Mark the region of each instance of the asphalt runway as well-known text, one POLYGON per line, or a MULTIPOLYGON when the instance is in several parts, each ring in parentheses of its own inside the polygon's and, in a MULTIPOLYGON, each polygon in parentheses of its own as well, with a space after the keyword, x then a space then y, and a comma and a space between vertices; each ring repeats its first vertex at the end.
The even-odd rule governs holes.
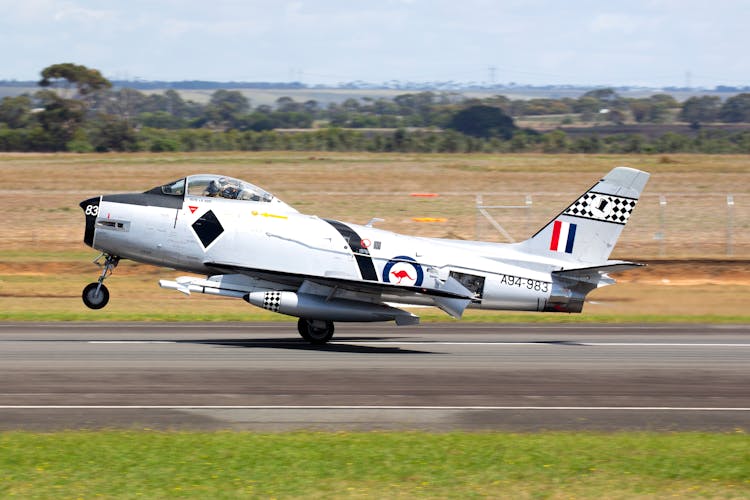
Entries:
POLYGON ((333 344, 313 348, 299 338, 294 323, 192 324, 24 323, 0 325, 0 430, 20 429, 39 430, 118 428, 281 431, 295 429, 330 430, 370 430, 375 429, 535 431, 540 430, 689 430, 722 431, 750 430, 750 325, 508 325, 457 323, 399 327, 388 324, 338 324, 333 344))

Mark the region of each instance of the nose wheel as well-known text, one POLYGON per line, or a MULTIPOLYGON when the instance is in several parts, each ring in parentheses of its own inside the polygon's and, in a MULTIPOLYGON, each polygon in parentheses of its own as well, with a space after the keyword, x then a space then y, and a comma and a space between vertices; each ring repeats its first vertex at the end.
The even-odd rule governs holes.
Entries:
POLYGON ((100 309, 106 306, 109 300, 109 292, 107 287, 101 283, 93 282, 84 287, 82 295, 82 299, 85 305, 91 309, 100 309))
POLYGON ((103 282, 113 271, 119 262, 120 257, 106 254, 102 254, 93 262, 102 268, 102 270, 97 282, 93 282, 84 287, 82 294, 82 299, 85 305, 91 309, 100 309, 106 306, 109 300, 109 291, 103 282), (99 261, 103 257, 105 258, 103 263, 99 261))

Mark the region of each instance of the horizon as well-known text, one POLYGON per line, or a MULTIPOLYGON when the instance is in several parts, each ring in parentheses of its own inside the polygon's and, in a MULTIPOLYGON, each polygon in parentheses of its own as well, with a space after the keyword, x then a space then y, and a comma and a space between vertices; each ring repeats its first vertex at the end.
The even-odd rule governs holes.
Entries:
MULTIPOLYGON (((625 91, 631 90, 638 91, 658 90, 684 92, 737 92, 750 90, 750 85, 731 86, 727 85, 717 85, 713 87, 655 86, 619 84, 606 85, 557 83, 541 84, 519 83, 493 83, 449 80, 445 81, 407 81, 393 80, 382 82, 355 81, 326 84, 314 84, 297 81, 231 81, 196 79, 170 80, 157 80, 137 79, 129 80, 115 79, 104 76, 115 86, 133 85, 131 88, 140 89, 168 90, 170 88, 177 90, 207 90, 225 88, 249 89, 302 90, 328 89, 333 90, 377 90, 468 91, 483 91, 525 89, 554 90, 584 90, 608 88, 625 91)), ((40 79, 0 79, 0 86, 20 86, 37 85, 40 79)))

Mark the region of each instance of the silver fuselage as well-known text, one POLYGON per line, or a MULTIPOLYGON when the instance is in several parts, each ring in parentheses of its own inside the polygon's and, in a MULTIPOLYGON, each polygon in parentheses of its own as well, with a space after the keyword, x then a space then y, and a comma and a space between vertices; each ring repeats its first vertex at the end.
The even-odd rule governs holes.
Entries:
MULTIPOLYGON (((427 286, 453 275, 475 294, 470 308, 544 311, 553 290, 551 271, 561 268, 561 263, 551 259, 530 259, 513 245, 447 240, 406 236, 372 227, 338 222, 302 214, 275 198, 270 202, 235 200, 188 195, 162 203, 155 195, 135 194, 104 196, 98 200, 98 209, 88 243, 97 250, 131 260, 206 275, 218 274, 212 262, 245 268, 277 271, 285 274, 319 276, 417 286, 427 286)), ((429 297, 384 296, 380 299, 398 303, 433 305, 429 297)))

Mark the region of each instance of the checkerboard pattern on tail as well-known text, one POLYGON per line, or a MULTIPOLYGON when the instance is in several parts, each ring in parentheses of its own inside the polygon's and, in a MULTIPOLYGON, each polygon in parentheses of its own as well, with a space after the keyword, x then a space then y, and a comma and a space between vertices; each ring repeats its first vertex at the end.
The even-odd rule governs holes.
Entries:
POLYGON ((637 203, 636 199, 617 197, 609 195, 592 192, 587 192, 563 212, 563 214, 578 217, 620 224, 625 225, 637 203))

